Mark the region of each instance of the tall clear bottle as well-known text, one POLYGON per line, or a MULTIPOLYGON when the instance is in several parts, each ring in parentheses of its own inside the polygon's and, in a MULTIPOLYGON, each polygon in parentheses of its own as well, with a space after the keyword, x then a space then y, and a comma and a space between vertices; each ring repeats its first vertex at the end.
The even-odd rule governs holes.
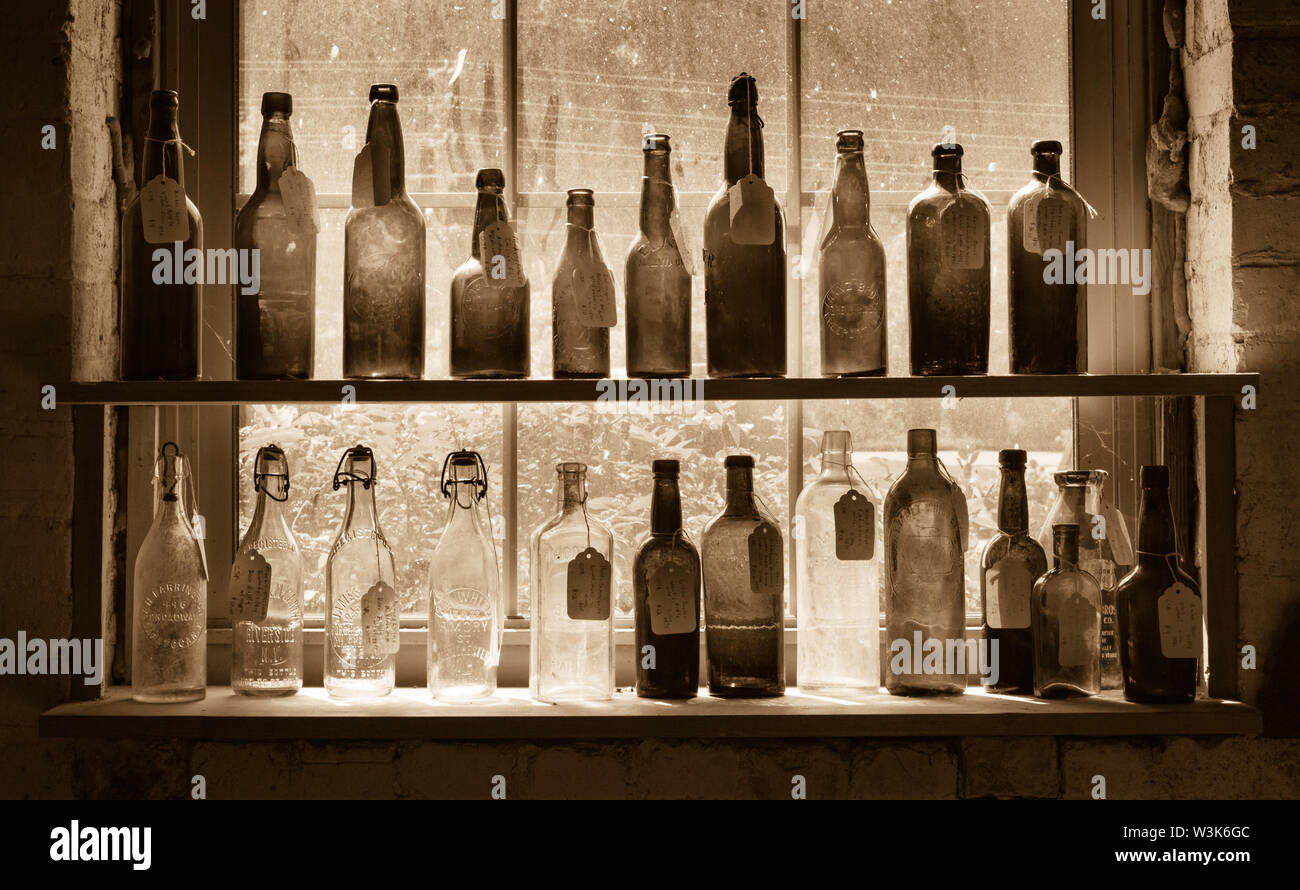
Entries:
POLYGON ((936 432, 931 429, 910 429, 907 438, 908 465, 905 471, 892 485, 886 497, 884 511, 885 571, 883 589, 887 631, 886 687, 892 694, 911 695, 962 694, 967 677, 946 657, 938 664, 928 663, 924 655, 937 644, 946 653, 950 641, 964 641, 965 596, 964 556, 969 518, 964 495, 937 458, 936 432))
POLYGON ((235 218, 235 247, 242 251, 258 250, 260 289, 248 295, 238 286, 235 299, 235 344, 236 376, 240 379, 311 378, 314 352, 316 232, 314 210, 309 196, 292 190, 304 188, 291 128, 292 96, 282 92, 266 92, 262 99, 263 124, 257 150, 256 187, 235 218), (287 189, 281 191, 282 177, 287 189))
POLYGON ((530 288, 510 225, 503 195, 505 180, 501 169, 488 168, 479 170, 476 179, 477 199, 471 243, 471 255, 454 273, 450 290, 450 348, 449 373, 452 378, 524 378, 530 374, 529 317, 530 288), (485 231, 500 252, 485 256, 481 245, 485 231))
POLYGON ((882 561, 879 539, 878 494, 853 468, 851 436, 848 431, 825 431, 822 437, 820 474, 800 492, 795 509, 796 534, 792 535, 798 584, 798 686, 803 689, 834 692, 875 692, 879 690, 880 572, 882 561))
POLYGON ((155 91, 151 94, 149 126, 142 155, 141 190, 123 212, 121 227, 121 290, 119 323, 121 332, 121 375, 124 380, 197 379, 201 366, 202 281, 187 281, 173 271, 184 262, 184 251, 203 251, 203 226, 198 210, 186 194, 178 120, 178 94, 174 91, 155 91), (156 283, 155 272, 161 266, 153 255, 161 248, 169 254, 163 283, 156 283))
POLYGON ((231 616, 234 639, 231 670, 231 688, 238 693, 257 696, 293 695, 303 683, 303 570, 301 554, 282 505, 287 500, 290 488, 289 467, 283 451, 276 444, 259 448, 254 461, 253 479, 257 497, 253 518, 236 551, 231 574, 231 616))
POLYGON ((883 245, 871 225, 869 214, 869 185, 863 157, 864 139, 861 130, 841 130, 837 135, 835 172, 830 195, 830 227, 820 245, 819 266, 821 337, 821 372, 823 376, 859 376, 884 375, 886 368, 886 260, 883 245))
POLYGON ((365 145, 354 167, 352 205, 345 223, 343 315, 343 376, 347 378, 382 378, 419 379, 423 374, 425 325, 425 223, 422 212, 405 191, 403 135, 397 110, 398 90, 395 84, 375 84, 369 89, 370 109, 365 145))
POLYGON ((643 144, 644 174, 642 179, 638 233, 628 252, 625 270, 627 372, 629 377, 654 378, 690 377, 691 372, 691 325, 692 277, 687 245, 679 243, 672 224, 676 207, 671 175, 669 136, 660 134, 647 136, 643 144))
POLYGON ((1001 479, 999 492, 997 521, 998 533, 985 546, 981 561, 981 597, 985 640, 998 643, 999 677, 988 687, 991 692, 1031 695, 1034 688, 1034 654, 1030 604, 1034 583, 1048 571, 1046 552, 1029 534, 1029 508, 1025 482, 1026 451, 1008 448, 999 452, 1001 479))
POLYGON ((916 375, 982 375, 988 372, 990 324, 990 206, 982 194, 969 188, 962 170, 962 146, 954 144, 938 144, 932 149, 934 177, 931 185, 912 200, 907 215, 907 248, 911 374, 916 375))
POLYGON ((726 457, 726 501, 723 511, 705 526, 701 548, 709 694, 724 697, 780 696, 785 692, 783 631, 784 615, 784 549, 779 523, 761 504, 753 486, 754 458, 746 454, 726 457))
POLYGON ((707 361, 709 377, 785 376, 786 372, 786 264, 784 218, 778 201, 764 180, 763 123, 756 110, 757 92, 754 79, 744 72, 733 79, 728 92, 730 111, 724 146, 724 182, 710 203, 705 218, 704 246, 707 361))
POLYGON ((1034 662, 1034 694, 1042 698, 1056 698, 1077 695, 1093 695, 1100 691, 1100 623, 1101 593, 1096 579, 1078 567, 1079 525, 1059 524, 1053 527, 1053 568, 1036 582, 1032 598, 1032 616, 1035 653, 1034 662))
POLYGON ((207 571, 202 547, 190 525, 187 486, 188 462, 173 442, 164 443, 154 467, 155 500, 153 521, 137 553, 134 568, 132 660, 132 698, 137 701, 155 703, 197 700, 205 697, 206 681, 207 571))
POLYGON ((566 240, 555 272, 552 287, 553 374, 554 378, 608 378, 610 374, 610 330, 614 321, 613 317, 602 318, 601 304, 611 317, 615 311, 613 279, 605 262, 594 230, 594 195, 591 189, 570 189, 567 194, 566 240))
POLYGON ((462 700, 485 698, 495 694, 504 618, 495 548, 488 525, 478 510, 487 495, 487 473, 480 454, 471 450, 449 453, 444 463, 440 489, 449 502, 446 525, 431 560, 429 574, 429 627, 427 643, 427 681, 430 694, 439 699, 462 700))
POLYGON ((326 618, 324 684, 330 696, 340 698, 380 697, 392 692, 395 676, 395 658, 399 644, 400 608, 393 553, 379 526, 376 502, 377 476, 375 459, 370 448, 358 444, 346 450, 334 475, 332 488, 347 487, 348 501, 344 518, 326 561, 326 618))
POLYGON ((586 465, 575 462, 557 464, 558 513, 534 532, 530 544, 533 613, 531 625, 530 691, 533 698, 548 703, 606 700, 612 698, 614 686, 613 533, 602 523, 587 513, 586 465))

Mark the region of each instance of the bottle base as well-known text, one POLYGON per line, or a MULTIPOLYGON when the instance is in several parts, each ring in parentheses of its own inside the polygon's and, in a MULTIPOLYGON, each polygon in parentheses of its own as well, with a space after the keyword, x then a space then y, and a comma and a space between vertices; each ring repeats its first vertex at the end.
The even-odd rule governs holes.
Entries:
POLYGON ((821 374, 822 378, 865 377, 881 377, 886 376, 886 368, 873 369, 875 370, 855 371, 829 371, 823 370, 821 374))
POLYGON ((650 687, 637 687, 636 692, 637 697, 661 700, 687 700, 697 698, 699 693, 699 689, 683 690, 672 690, 650 687))
POLYGON ((709 695, 713 697, 726 698, 755 698, 778 697, 785 695, 784 686, 774 687, 769 685, 759 686, 738 685, 724 686, 710 684, 709 695))
POLYGON ((377 686, 372 684, 358 685, 326 685, 326 690, 329 697, 335 699, 351 700, 383 697, 389 695, 393 690, 393 686, 377 686))
POLYGON ((865 696, 875 696, 879 694, 880 688, 879 684, 874 685, 862 684, 836 684, 804 683, 800 682, 797 686, 801 692, 820 696, 853 698, 865 696))
POLYGON ((175 703, 202 700, 206 697, 206 687, 164 691, 133 691, 132 700, 144 703, 175 703))
POLYGON ((289 687, 250 687, 232 688, 236 694, 254 697, 262 697, 266 698, 275 697, 282 697, 296 694, 301 687, 299 686, 293 686, 289 687))
POLYGON ((1045 699, 1058 699, 1088 697, 1095 695, 1097 691, 1090 691, 1071 684, 1054 684, 1041 690, 1036 689, 1034 693, 1035 697, 1045 699))
POLYGON ((528 379, 530 373, 511 370, 490 369, 466 372, 452 372, 448 375, 453 379, 463 380, 486 379, 528 379))
POLYGON ((1136 693, 1130 693, 1127 689, 1124 693, 1125 700, 1137 703, 1152 704, 1183 704, 1192 703, 1195 699, 1195 695, 1160 695, 1136 693))
POLYGON ((927 697, 964 695, 965 691, 965 686, 945 686, 941 687, 898 685, 899 686, 888 687, 887 691, 892 695, 908 697, 927 697))

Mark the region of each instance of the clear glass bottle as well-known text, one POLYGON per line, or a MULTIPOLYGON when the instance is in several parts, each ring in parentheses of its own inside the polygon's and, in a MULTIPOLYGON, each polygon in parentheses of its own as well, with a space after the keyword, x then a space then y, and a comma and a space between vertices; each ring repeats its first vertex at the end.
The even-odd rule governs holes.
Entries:
POLYGON ((427 684, 432 697, 448 700, 464 700, 490 697, 495 693, 504 621, 504 613, 495 548, 488 526, 478 509, 487 494, 487 473, 480 454, 471 450, 449 453, 444 463, 440 489, 449 502, 446 525, 430 562, 428 590, 429 604, 429 627, 427 645, 427 684))
POLYGON ((298 162, 291 126, 292 96, 282 92, 266 92, 262 99, 263 124, 257 150, 256 189, 240 210, 235 220, 235 247, 242 251, 258 250, 260 290, 247 295, 240 286, 235 288, 235 349, 236 377, 242 379, 311 378, 313 369, 315 308, 316 235, 314 220, 297 232, 286 213, 286 202, 281 190, 281 178, 286 170, 297 168, 298 162))
POLYGON ((205 697, 206 680, 207 572, 203 551, 190 523, 187 486, 188 462, 173 442, 164 443, 154 469, 155 499, 153 521, 137 553, 134 567, 132 661, 132 699, 142 702, 159 703, 197 700, 205 697))
POLYGON ((1100 691, 1100 667, 1101 591, 1096 579, 1078 567, 1079 525, 1059 524, 1053 527, 1053 568, 1035 583, 1032 598, 1032 614, 1034 649, 1034 694, 1041 698, 1056 698, 1077 695, 1094 695, 1100 691))
POLYGON ((724 183, 710 202, 705 218, 704 247, 707 360, 709 377, 783 377, 786 373, 786 265, 784 219, 779 202, 772 195, 773 240, 768 244, 738 243, 732 238, 731 188, 752 175, 758 179, 757 187, 765 187, 762 122, 756 110, 757 92, 754 79, 744 72, 732 80, 727 98, 731 110, 724 145, 724 183))
MULTIPOLYGON (((149 125, 142 154, 141 190, 123 212, 121 227, 121 293, 119 322, 121 333, 121 372, 123 380, 197 379, 201 366, 202 284, 171 275, 171 283, 155 283, 155 251, 164 247, 169 255, 177 248, 174 241, 150 241, 142 212, 142 198, 150 183, 162 175, 183 190, 185 182, 178 125, 178 94, 174 91, 154 91, 151 95, 149 125)), ((187 195, 184 200, 188 234, 179 245, 183 252, 203 250, 203 224, 197 208, 187 195)), ((173 269, 185 259, 172 256, 173 269)))
MULTIPOLYGON (((946 656, 937 669, 923 658, 926 647, 940 646, 946 654, 950 641, 965 640, 964 553, 967 521, 965 497, 938 460, 935 430, 910 429, 907 436, 908 465, 905 471, 892 485, 885 499, 883 528, 885 549, 883 594, 887 628, 886 687, 892 694, 911 695, 961 694, 965 691, 966 677, 946 656)), ((966 672, 973 672, 972 665, 966 664, 966 672)))
POLYGON ((1204 615, 1199 583, 1179 565, 1178 540, 1168 495, 1168 468, 1154 465, 1141 467, 1142 494, 1138 525, 1137 564, 1118 585, 1118 631, 1125 698, 1135 702, 1182 703, 1194 700, 1199 678, 1198 664, 1203 653, 1204 615))
POLYGON ((699 683, 701 600, 700 556, 683 528, 678 480, 680 464, 675 460, 657 460, 653 462, 654 485, 651 500, 651 526, 633 561, 633 585, 635 616, 636 695, 651 698, 691 698, 697 695, 699 683))
POLYGON ((886 370, 886 260, 883 245, 871 225, 869 210, 869 185, 863 157, 864 139, 861 130, 842 130, 837 134, 835 171, 830 194, 830 226, 819 247, 819 269, 821 336, 821 372, 823 376, 862 376, 883 375, 886 370))
POLYGON ((625 270, 627 372, 629 377, 652 378, 690 377, 691 372, 691 323, 692 279, 680 253, 687 247, 678 244, 672 230, 671 219, 676 209, 671 174, 669 136, 655 133, 644 141, 644 174, 642 179, 638 233, 628 252, 625 270))
POLYGON ((398 591, 393 553, 378 523, 376 499, 377 474, 374 456, 369 448, 358 444, 346 450, 334 475, 332 488, 347 487, 348 501, 344 518, 326 561, 325 638, 324 685, 330 696, 340 698, 384 697, 393 690, 400 615, 395 603, 398 591), (373 633, 367 633, 366 609, 374 605, 373 633))
POLYGON ((383 378, 418 379, 423 375, 424 353, 426 240, 424 215, 405 191, 403 135, 397 109, 398 91, 395 84, 375 84, 370 87, 370 110, 365 143, 372 161, 373 206, 352 206, 345 223, 343 315, 343 377, 348 378, 383 378), (386 183, 381 174, 385 165, 388 171, 386 183))
POLYGON ((988 368, 990 325, 990 210, 988 201, 978 192, 970 189, 962 171, 962 146, 954 144, 938 144, 932 149, 934 176, 932 183, 910 202, 907 219, 907 247, 911 373, 918 376, 987 374, 988 368))
POLYGON ((702 538, 701 551, 709 694, 722 697, 780 696, 784 694, 784 546, 778 521, 761 505, 753 487, 753 456, 732 454, 726 458, 726 501, 723 511, 706 525, 702 538))
POLYGON ((587 513, 586 465, 575 462, 557 464, 558 513, 533 533, 530 544, 533 613, 531 625, 530 691, 533 698, 548 703, 607 700, 612 698, 614 686, 614 637, 613 592, 616 586, 613 570, 613 533, 602 523, 587 513), (587 582, 576 595, 571 589, 571 582, 580 570, 587 582), (598 584, 602 559, 607 581, 598 584))
POLYGON ((498 278, 486 274, 479 236, 493 223, 509 221, 503 195, 505 180, 501 169, 487 168, 479 170, 476 179, 477 197, 470 256, 454 273, 450 290, 450 346, 449 373, 452 378, 524 378, 530 374, 529 317, 530 287, 522 266, 515 271, 523 284, 515 285, 512 278, 499 277, 508 274, 503 262, 496 265, 491 257, 486 259, 498 278))
MULTIPOLYGON (((275 696, 295 693, 303 684, 303 568, 301 554, 282 505, 288 498, 290 486, 289 467, 283 450, 274 444, 260 448, 255 456, 253 480, 257 496, 253 519, 235 554, 235 565, 247 560, 263 563, 269 574, 264 614, 241 614, 239 592, 232 583, 232 622, 234 639, 231 670, 231 687, 235 692, 254 696, 275 696)), ((255 613, 261 613, 259 598, 253 596, 249 602, 255 613)))
POLYGON ((602 379, 610 377, 610 327, 590 324, 592 319, 583 316, 574 295, 574 271, 580 267, 591 275, 608 273, 594 230, 594 195, 591 189, 569 189, 567 195, 566 239, 553 279, 552 290, 553 378, 589 378, 602 379))
POLYGON ((1034 654, 1030 602, 1034 584, 1048 569, 1045 551, 1029 533, 1029 508, 1025 482, 1026 451, 1008 448, 999 452, 1001 478, 998 502, 997 533, 985 546, 981 561, 981 593, 984 639, 998 644, 999 679, 987 687, 991 692, 1029 695, 1034 691, 1034 654))
POLYGON ((1032 146, 1033 169, 1030 182, 1013 196, 1007 209, 1010 373, 1070 374, 1087 372, 1087 311, 1085 286, 1074 282, 1046 283, 1044 251, 1053 248, 1064 252, 1071 241, 1076 251, 1086 246, 1086 211, 1081 197, 1060 176, 1061 143, 1056 140, 1038 140, 1032 146))
POLYGON ((794 508, 797 533, 793 535, 798 583, 798 686, 805 690, 836 692, 877 692, 880 686, 879 667, 880 610, 879 590, 882 559, 878 533, 880 496, 853 468, 851 437, 848 431, 825 431, 822 437, 820 474, 801 491, 794 508))

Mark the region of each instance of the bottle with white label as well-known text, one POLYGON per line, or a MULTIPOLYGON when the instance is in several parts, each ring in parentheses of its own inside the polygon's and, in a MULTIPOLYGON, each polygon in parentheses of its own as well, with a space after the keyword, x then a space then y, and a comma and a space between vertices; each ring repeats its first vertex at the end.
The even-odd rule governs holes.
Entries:
POLYGON ((303 680, 303 570, 301 554, 283 506, 290 493, 289 465, 282 449, 273 444, 259 448, 254 460, 253 482, 258 495, 252 521, 235 554, 230 586, 233 644, 230 685, 235 692, 255 696, 291 695, 301 688, 303 680))
POLYGON ((802 689, 833 693, 875 693, 879 691, 880 619, 879 587, 883 548, 879 544, 879 494, 853 469, 851 436, 847 430, 823 432, 820 474, 802 490, 796 502, 794 531, 791 536, 798 582, 798 607, 797 684, 802 689))
POLYGON ((326 561, 324 685, 330 696, 338 698, 373 698, 389 694, 394 687, 395 659, 399 644, 400 604, 392 550, 379 526, 376 501, 377 477, 374 455, 369 447, 358 445, 345 450, 332 480, 333 489, 347 487, 348 501, 344 518, 326 561))
POLYGON ((574 461, 557 464, 557 514, 533 532, 530 544, 532 607, 530 667, 530 694, 535 700, 551 703, 609 700, 614 690, 614 539, 611 530, 587 511, 586 465, 574 461))
POLYGON ((1198 683, 1198 664, 1202 655, 1203 625, 1202 598, 1198 583, 1179 566, 1178 541, 1168 495, 1168 468, 1160 465, 1141 467, 1141 498, 1135 568, 1119 583, 1117 595, 1117 624, 1125 699, 1142 702, 1180 703, 1194 700, 1198 683))
POLYGON ((552 336, 553 374, 554 378, 608 378, 610 373, 610 330, 616 321, 616 302, 612 275, 604 260, 594 229, 594 195, 591 189, 569 189, 567 200, 566 240, 552 281, 552 336))
POLYGON ((1033 638, 1030 623, 1030 602, 1033 585, 1047 570, 1047 559, 1043 548, 1029 534, 1028 501, 1025 483, 1026 452, 1017 448, 999 451, 1001 477, 997 516, 998 534, 988 542, 983 551, 980 574, 984 638, 998 644, 998 680, 987 687, 992 692, 1027 695, 1033 693, 1033 638))
POLYGON ((133 583, 132 699, 153 704, 204 699, 206 684, 207 569, 203 550, 189 519, 188 463, 174 442, 165 443, 154 468, 155 499, 153 521, 136 555, 133 583))
POLYGON ((1097 694, 1100 690, 1100 660, 1101 594, 1097 580, 1078 566, 1079 525, 1059 524, 1053 527, 1053 568, 1035 583, 1031 602, 1034 648, 1034 694, 1042 699, 1097 694))

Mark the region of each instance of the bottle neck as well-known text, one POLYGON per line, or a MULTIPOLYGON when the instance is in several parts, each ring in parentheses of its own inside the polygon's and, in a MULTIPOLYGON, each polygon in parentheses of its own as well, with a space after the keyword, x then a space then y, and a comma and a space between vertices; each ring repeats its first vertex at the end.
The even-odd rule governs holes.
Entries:
POLYGON ((838 448, 823 448, 820 458, 821 464, 820 478, 826 480, 850 482, 851 455, 846 449, 838 448))
POLYGON ((833 227, 865 227, 869 217, 869 190, 863 155, 860 151, 838 153, 830 200, 833 227))
POLYGON ((1028 532, 1028 508, 1024 469, 1003 467, 1001 471, 1001 481, 998 504, 998 529, 1008 535, 1022 534, 1028 532))
POLYGON ((184 186, 184 174, 176 109, 155 109, 151 111, 150 121, 143 153, 143 171, 141 185, 145 184, 158 175, 164 175, 184 186))
POLYGON ((585 480, 579 476, 562 475, 559 483, 558 502, 559 511, 563 514, 569 514, 575 512, 581 512, 586 499, 586 493, 585 480))
POLYGON ((452 488, 446 527, 446 532, 466 530, 474 531, 480 528, 479 503, 477 496, 478 487, 474 479, 456 481, 452 488))
POLYGON ((348 503, 344 519, 344 532, 367 529, 378 530, 375 492, 376 486, 373 482, 367 490, 361 483, 352 482, 348 483, 349 494, 348 503))
POLYGON ((1054 538, 1053 547, 1053 565, 1055 569, 1067 568, 1072 569, 1077 567, 1078 561, 1078 541, 1077 536, 1072 538, 1060 537, 1054 538))
POLYGON ((1060 156, 1055 154, 1035 154, 1033 162, 1033 171, 1038 179, 1044 179, 1049 176, 1055 176, 1059 177, 1060 171, 1060 156))
POLYGON ((738 467, 731 467, 726 469, 726 512, 754 512, 754 500, 752 468, 738 467))
POLYGON ((942 156, 934 159, 934 171, 933 178, 936 185, 948 191, 957 191, 959 187, 965 188, 964 177, 962 177, 962 160, 960 156, 942 156))
POLYGON ((508 219, 505 208, 504 202, 500 194, 490 189, 480 189, 477 196, 474 224, 471 241, 471 254, 474 259, 482 261, 479 238, 482 232, 490 225, 495 222, 508 219))
POLYGON ((382 139, 389 146, 389 173, 390 189, 393 195, 404 194, 405 190, 404 169, 404 146, 401 127, 396 104, 385 100, 377 100, 371 104, 366 137, 367 143, 382 139))
POLYGON ((724 176, 729 186, 752 173, 760 178, 764 177, 764 157, 761 126, 756 110, 742 102, 732 107, 726 133, 724 149, 724 176))
POLYGON ((584 256, 590 253, 591 243, 591 231, 594 226, 594 207, 589 205, 571 204, 567 206, 567 216, 566 237, 564 253, 572 256, 584 256))
POLYGON ((257 190, 279 192, 279 179, 286 168, 296 166, 296 150, 293 140, 290 122, 283 113, 277 112, 264 119, 257 151, 257 190))
POLYGON ((682 528, 682 516, 678 480, 670 477, 655 477, 651 506, 651 533, 658 535, 676 535, 682 528))
POLYGON ((289 528, 282 501, 285 496, 284 480, 276 477, 264 477, 263 486, 258 492, 254 513, 248 533, 250 540, 257 540, 266 536, 268 529, 277 536, 286 534, 289 528))
POLYGON ((1139 562, 1166 564, 1166 555, 1177 551, 1177 544, 1172 512, 1167 490, 1162 488, 1143 489, 1140 505, 1137 549, 1139 562))
POLYGON ((666 239, 670 231, 670 215, 673 208, 673 191, 671 183, 670 154, 666 151, 646 151, 644 155, 644 172, 639 221, 640 232, 648 238, 659 241, 666 239))
POLYGON ((907 468, 909 471, 914 470, 928 470, 936 472, 938 468, 937 461, 937 455, 933 452, 909 452, 907 468))

